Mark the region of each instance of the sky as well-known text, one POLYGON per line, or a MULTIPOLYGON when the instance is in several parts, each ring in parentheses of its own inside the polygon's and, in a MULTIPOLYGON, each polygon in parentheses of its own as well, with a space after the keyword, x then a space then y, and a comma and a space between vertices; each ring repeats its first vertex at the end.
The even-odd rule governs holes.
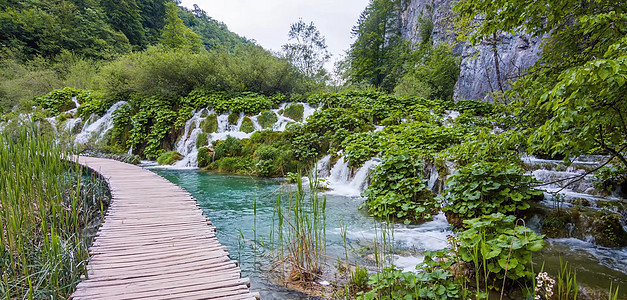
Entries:
MULTIPOLYGON (((266 49, 274 51, 280 51, 282 45, 287 43, 290 25, 302 18, 305 23, 313 22, 318 29, 326 38, 326 43, 332 55, 331 62, 341 57, 353 41, 351 37, 351 29, 356 24, 360 14, 368 4, 370 0, 182 0, 180 4, 191 9, 195 3, 211 17, 226 24, 230 30, 240 35, 253 40, 266 49)), ((330 72, 333 65, 330 61, 326 66, 330 72)))

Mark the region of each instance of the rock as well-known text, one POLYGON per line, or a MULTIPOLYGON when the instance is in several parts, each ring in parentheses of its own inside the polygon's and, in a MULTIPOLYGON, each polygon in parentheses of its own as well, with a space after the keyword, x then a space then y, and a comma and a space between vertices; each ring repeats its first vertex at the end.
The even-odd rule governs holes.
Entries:
MULTIPOLYGON (((413 44, 421 43, 423 31, 433 25, 430 36, 435 44, 446 43, 453 45, 453 53, 462 57, 460 68, 460 75, 455 87, 454 100, 472 99, 477 100, 492 100, 488 93, 499 90, 499 85, 496 76, 495 57, 492 45, 488 43, 482 43, 474 47, 458 41, 454 28, 455 15, 451 8, 456 4, 457 0, 401 0, 401 37, 413 44)), ((504 91, 510 87, 510 82, 514 80, 526 69, 532 65, 541 57, 541 37, 534 37, 524 34, 502 34, 497 37, 497 49, 499 66, 501 80, 504 91)))

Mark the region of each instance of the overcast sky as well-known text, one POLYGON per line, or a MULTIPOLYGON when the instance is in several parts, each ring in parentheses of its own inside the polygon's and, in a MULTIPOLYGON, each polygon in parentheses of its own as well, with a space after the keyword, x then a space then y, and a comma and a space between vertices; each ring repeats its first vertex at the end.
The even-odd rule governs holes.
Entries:
POLYGON ((301 17, 305 23, 314 22, 321 34, 325 36, 329 51, 333 54, 332 60, 335 60, 347 50, 352 42, 351 35, 351 29, 357 22, 359 16, 370 0, 182 0, 182 5, 189 8, 196 4, 211 17, 226 24, 230 30, 249 39, 256 40, 258 44, 269 50, 278 51, 282 45, 287 43, 287 35, 291 24, 297 22, 301 17))

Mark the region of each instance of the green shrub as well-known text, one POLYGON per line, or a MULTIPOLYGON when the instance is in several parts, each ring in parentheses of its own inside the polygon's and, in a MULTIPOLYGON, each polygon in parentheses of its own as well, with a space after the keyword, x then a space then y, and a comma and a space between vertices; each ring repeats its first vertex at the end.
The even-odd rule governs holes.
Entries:
POLYGON ((35 102, 42 106, 45 109, 49 109, 55 116, 62 112, 72 109, 76 107, 75 103, 72 101, 72 97, 76 96, 81 91, 67 87, 62 89, 54 90, 43 96, 35 98, 35 102))
POLYGON ((201 168, 207 167, 212 161, 213 157, 213 151, 212 151, 207 147, 202 147, 198 149, 197 158, 198 167, 201 168))
POLYGON ((293 103, 286 106, 284 110, 283 115, 291 119, 299 122, 302 121, 304 112, 304 105, 299 103, 293 103))
POLYGON ((510 279, 532 279, 535 274, 531 270, 532 252, 536 252, 544 248, 543 235, 535 235, 532 230, 524 226, 516 225, 514 216, 507 216, 500 213, 496 213, 464 221, 465 230, 458 233, 457 238, 459 242, 459 254, 461 259, 472 264, 478 278, 483 278, 488 286, 494 286, 497 280, 501 280, 506 276, 510 279))
POLYGON ((451 213, 464 219, 477 217, 483 215, 488 215, 493 213, 512 214, 529 208, 528 200, 534 197, 542 195, 542 191, 532 189, 531 185, 536 182, 530 175, 524 175, 524 170, 518 166, 511 163, 495 162, 479 162, 460 169, 447 181, 449 187, 443 194, 443 198, 449 204, 442 208, 446 213, 451 213))
POLYGON ((183 155, 175 151, 170 151, 162 154, 158 157, 157 162, 160 165, 170 165, 182 159, 183 159, 183 155))
POLYGON ((368 282, 371 288, 371 290, 358 296, 357 300, 370 300, 374 299, 389 300, 401 299, 432 300, 458 299, 462 297, 462 292, 458 284, 454 282, 454 278, 449 269, 453 263, 454 257, 448 253, 448 249, 435 252, 429 251, 425 252, 425 258, 424 262, 416 267, 421 272, 404 272, 393 267, 387 267, 381 272, 370 275, 368 282))
POLYGON ((254 125, 251 119, 247 117, 245 117, 242 122, 241 126, 240 127, 240 131, 247 133, 250 133, 254 131, 255 130, 254 125))
POLYGON ((380 147, 381 141, 380 143, 381 136, 380 132, 365 132, 363 133, 358 133, 348 136, 342 143, 342 147, 345 148, 344 157, 348 163, 349 167, 353 167, 362 165, 366 161, 375 156, 381 151, 380 147))
POLYGON ((228 115, 228 123, 232 125, 236 125, 239 118, 239 114, 237 113, 232 113, 228 115))
POLYGON ((392 156, 384 159, 371 175, 370 184, 363 194, 367 198, 362 206, 366 206, 371 214, 376 217, 382 219, 403 220, 406 224, 419 222, 430 220, 433 214, 437 213, 439 207, 438 203, 434 200, 434 194, 427 188, 426 180, 421 177, 424 166, 422 160, 405 154, 405 155, 392 156))
POLYGON ((227 135, 227 139, 223 141, 218 141, 215 147, 215 160, 221 160, 222 158, 229 157, 241 156, 243 146, 241 141, 238 139, 227 135))
POLYGON ((94 91, 82 90, 76 95, 77 101, 81 104, 77 110, 77 115, 82 118, 86 119, 93 114, 101 116, 109 109, 112 103, 105 101, 103 94, 99 92, 94 91))
POLYGON ((262 128, 265 129, 271 129, 273 126, 278 120, 278 118, 274 112, 269 110, 266 110, 261 113, 258 117, 258 121, 262 128))
POLYGON ((218 170, 221 172, 240 173, 247 174, 251 174, 253 169, 252 164, 248 159, 241 157, 224 157, 218 161, 218 170))
POLYGON ((196 148, 200 149, 200 148, 208 145, 208 133, 204 132, 202 132, 198 134, 196 142, 196 148))
POLYGON ((212 133, 217 132, 218 128, 217 114, 210 114, 212 115, 208 115, 201 123, 200 126, 204 133, 212 133))

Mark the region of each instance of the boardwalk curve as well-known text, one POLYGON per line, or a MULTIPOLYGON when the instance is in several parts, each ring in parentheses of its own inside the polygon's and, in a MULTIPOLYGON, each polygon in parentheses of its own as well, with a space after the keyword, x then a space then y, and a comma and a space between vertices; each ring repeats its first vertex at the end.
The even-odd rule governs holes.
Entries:
POLYGON ((227 249, 218 242, 214 228, 198 207, 195 200, 189 193, 158 175, 140 167, 108 159, 79 157, 79 163, 97 172, 107 179, 112 197, 108 211, 90 249, 90 260, 88 264, 88 276, 79 283, 71 298, 78 299, 258 299, 258 294, 249 292, 249 280, 240 278, 240 270, 235 261, 230 260, 227 249))

